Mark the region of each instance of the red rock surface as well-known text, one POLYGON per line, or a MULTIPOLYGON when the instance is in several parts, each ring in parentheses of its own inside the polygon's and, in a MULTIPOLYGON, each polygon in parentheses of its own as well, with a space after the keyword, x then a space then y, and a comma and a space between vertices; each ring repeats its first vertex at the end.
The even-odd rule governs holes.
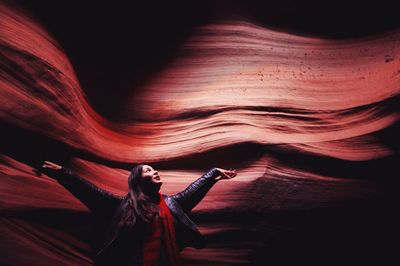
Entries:
MULTIPOLYGON (((379 248, 379 241, 391 239, 390 234, 382 228, 387 214, 379 219, 380 201, 386 194, 384 183, 396 177, 397 172, 388 173, 384 170, 393 169, 399 153, 392 132, 398 132, 400 71, 400 30, 366 37, 342 40, 331 40, 279 32, 239 20, 219 22, 199 27, 181 46, 175 58, 138 90, 127 96, 119 105, 126 120, 118 122, 103 117, 91 106, 68 58, 60 45, 37 21, 17 10, 0 4, 1 73, 0 90, 1 117, 3 130, 0 172, 1 250, 1 265, 87 265, 91 264, 96 232, 93 228, 94 219, 83 205, 56 182, 44 175, 36 176, 34 169, 42 159, 52 160, 69 166, 78 174, 98 185, 120 195, 126 193, 129 167, 139 162, 146 162, 158 169, 164 181, 162 192, 168 194, 178 192, 211 167, 236 168, 239 174, 232 180, 219 182, 195 209, 193 215, 209 245, 203 250, 186 249, 182 254, 186 265, 251 264, 292 265, 295 261, 317 266, 324 256, 338 255, 327 264, 338 265, 351 252, 349 263, 369 259, 367 252, 379 248), (361 245, 359 253, 350 251, 365 241, 372 241, 368 247, 361 245), (294 254, 299 260, 288 257, 294 254)), ((377 256, 370 255, 372 260, 389 261, 390 257, 380 248, 377 256)))

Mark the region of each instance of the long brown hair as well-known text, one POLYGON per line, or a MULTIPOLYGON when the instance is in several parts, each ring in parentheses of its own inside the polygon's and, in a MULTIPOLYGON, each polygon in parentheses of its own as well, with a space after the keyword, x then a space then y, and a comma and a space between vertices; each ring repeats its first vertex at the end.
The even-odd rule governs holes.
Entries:
POLYGON ((128 179, 129 190, 127 196, 125 205, 121 213, 118 225, 120 227, 124 227, 131 228, 138 222, 150 223, 151 222, 158 217, 159 213, 158 205, 154 203, 150 200, 150 197, 143 192, 143 188, 141 183, 141 179, 142 171, 144 164, 142 163, 137 165, 132 169, 128 179))

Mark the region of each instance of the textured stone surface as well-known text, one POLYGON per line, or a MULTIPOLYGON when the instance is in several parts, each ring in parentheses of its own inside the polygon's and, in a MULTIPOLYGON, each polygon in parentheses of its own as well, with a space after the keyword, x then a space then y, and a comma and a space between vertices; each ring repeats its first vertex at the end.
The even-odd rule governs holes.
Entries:
POLYGON ((193 216, 207 240, 208 248, 201 250, 186 249, 182 254, 187 265, 207 264, 314 265, 339 265, 361 262, 388 262, 393 257, 390 248, 379 244, 395 237, 394 222, 390 217, 390 207, 383 202, 387 193, 385 185, 397 177, 398 147, 395 136, 398 132, 400 71, 400 31, 394 31, 357 39, 335 40, 306 37, 273 31, 245 21, 218 22, 200 27, 183 43, 174 59, 150 80, 119 104, 125 121, 112 121, 98 114, 89 103, 68 58, 59 44, 40 24, 28 16, 0 4, 1 69, 0 96, 2 128, 2 150, 0 170, 1 250, 1 264, 59 265, 90 264, 98 232, 92 225, 96 222, 84 206, 51 178, 36 175, 34 169, 43 159, 52 160, 69 166, 76 172, 99 186, 121 195, 126 194, 128 172, 133 163, 146 162, 158 169, 164 181, 162 192, 168 194, 180 191, 211 167, 236 168, 239 175, 231 181, 221 180, 194 210, 193 216))

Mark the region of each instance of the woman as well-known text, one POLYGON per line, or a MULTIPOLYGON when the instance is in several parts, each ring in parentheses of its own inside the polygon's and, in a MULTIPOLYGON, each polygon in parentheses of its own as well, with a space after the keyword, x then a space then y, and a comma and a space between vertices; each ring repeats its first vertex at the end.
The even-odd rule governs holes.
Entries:
POLYGON ((183 248, 189 246, 201 249, 204 245, 201 235, 196 226, 188 217, 188 213, 195 207, 218 180, 234 178, 237 174, 235 170, 226 170, 218 168, 212 168, 181 192, 171 196, 164 195, 159 193, 162 181, 158 172, 149 165, 139 164, 132 169, 128 179, 128 185, 129 189, 127 195, 120 197, 99 188, 88 181, 72 173, 69 169, 45 160, 42 166, 46 173, 53 177, 89 208, 100 219, 110 220, 104 243, 96 254, 95 261, 97 265, 181 265, 179 253, 183 248))

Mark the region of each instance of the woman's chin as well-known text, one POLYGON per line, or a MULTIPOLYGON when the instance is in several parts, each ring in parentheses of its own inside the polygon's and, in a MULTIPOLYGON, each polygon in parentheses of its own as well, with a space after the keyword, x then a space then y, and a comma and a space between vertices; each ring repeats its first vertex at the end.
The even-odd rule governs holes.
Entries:
POLYGON ((161 186, 163 182, 160 180, 155 180, 154 179, 153 184, 161 186))

